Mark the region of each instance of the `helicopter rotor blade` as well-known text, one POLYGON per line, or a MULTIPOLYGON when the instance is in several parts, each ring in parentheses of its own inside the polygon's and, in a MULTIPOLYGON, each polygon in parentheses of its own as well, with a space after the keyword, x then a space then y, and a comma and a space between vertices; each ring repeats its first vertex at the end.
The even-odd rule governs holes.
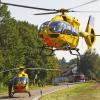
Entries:
POLYGON ((100 11, 76 11, 72 10, 68 12, 75 12, 86 13, 100 13, 100 11))
POLYGON ((98 35, 86 35, 89 36, 98 36, 96 37, 100 36, 100 35, 96 34, 98 35))
MULTIPOLYGON (((60 71, 60 69, 53 69, 41 68, 26 68, 24 69, 36 70, 40 70, 53 71, 60 71)), ((1 71, 0 70, 0 74, 6 72, 17 70, 21 69, 19 68, 14 68, 12 69, 1 71)))
POLYGON ((47 13, 43 13, 33 14, 36 15, 44 15, 51 14, 55 14, 59 12, 49 12, 47 13))
POLYGON ((81 7, 89 4, 92 3, 99 1, 100 0, 91 0, 91 1, 78 5, 74 7, 67 9, 69 10, 81 7))
POLYGON ((88 12, 99 13, 99 11, 74 11, 70 9, 72 9, 80 7, 94 2, 98 1, 100 0, 93 0, 91 1, 90 1, 86 3, 76 6, 72 8, 66 9, 50 9, 37 7, 28 6, 22 5, 17 4, 9 3, 0 2, 0 4, 4 4, 7 5, 20 7, 24 8, 35 9, 40 10, 51 11, 55 11, 53 12, 44 13, 34 14, 35 15, 43 15, 50 14, 63 13, 63 15, 66 11, 67 13, 70 12, 88 12))
POLYGON ((54 14, 59 13, 63 13, 68 12, 66 13, 73 12, 86 13, 100 13, 100 11, 82 11, 70 10, 65 9, 61 9, 59 10, 58 10, 54 12, 43 13, 33 14, 36 15, 41 15, 54 14))
POLYGON ((21 5, 17 4, 9 3, 0 2, 0 4, 3 4, 13 6, 25 8, 34 9, 40 10, 51 11, 56 11, 56 9, 52 9, 42 8, 29 6, 21 5))
POLYGON ((42 70, 51 71, 49 70, 53 71, 51 70, 59 71, 61 69, 53 69, 41 68, 27 68, 25 69, 36 70, 42 70))
POLYGON ((9 72, 9 71, 18 70, 20 68, 12 68, 14 69, 3 70, 5 71, 0 71, 0 73, 9 72))
POLYGON ((100 35, 94 35, 96 36, 100 36, 100 35))

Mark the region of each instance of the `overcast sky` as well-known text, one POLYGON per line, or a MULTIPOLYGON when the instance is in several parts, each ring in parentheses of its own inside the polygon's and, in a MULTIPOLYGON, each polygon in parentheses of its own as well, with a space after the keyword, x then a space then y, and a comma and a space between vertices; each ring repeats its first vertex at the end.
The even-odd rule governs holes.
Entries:
MULTIPOLYGON (((15 3, 17 4, 31 6, 38 7, 57 9, 64 8, 68 9, 66 8, 71 8, 84 3, 91 1, 92 0, 0 0, 3 2, 11 3, 15 3)), ((9 9, 11 13, 11 16, 18 20, 22 20, 27 21, 32 24, 34 24, 40 26, 43 22, 51 19, 54 15, 49 15, 37 16, 33 15, 33 14, 41 12, 45 12, 46 11, 41 11, 32 9, 28 9, 15 7, 9 6, 9 9)), ((72 17, 78 18, 81 24, 80 26, 80 30, 85 31, 86 25, 86 24, 88 20, 89 15, 91 15, 95 17, 95 26, 96 34, 99 34, 100 36, 100 13, 69 13, 69 15, 74 16, 72 17)), ((89 10, 96 11, 100 11, 100 0, 96 0, 98 1, 93 3, 77 8, 72 10, 81 10, 85 11, 89 10)), ((56 55, 60 60, 63 57, 65 57, 66 61, 70 60, 70 59, 75 57, 75 56, 70 55, 68 51, 67 52, 59 51, 61 52, 56 52, 57 55, 56 55)), ((86 44, 84 43, 84 39, 80 39, 78 47, 79 47, 81 55, 82 54, 83 54, 87 48, 86 44)), ((94 48, 96 49, 96 52, 100 54, 100 37, 97 37, 96 42, 93 47, 94 48)))

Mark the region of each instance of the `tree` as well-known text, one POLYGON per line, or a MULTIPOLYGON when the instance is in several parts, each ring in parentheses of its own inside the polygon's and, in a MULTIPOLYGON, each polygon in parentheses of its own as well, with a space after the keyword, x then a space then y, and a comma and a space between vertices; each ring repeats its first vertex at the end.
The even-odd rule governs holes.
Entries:
MULTIPOLYGON (((94 51, 90 52, 91 51, 87 51, 84 53, 85 54, 81 56, 80 60, 79 71, 83 73, 90 79, 96 79, 98 76, 96 75, 99 71, 100 74, 100 66, 99 68, 100 62, 100 58, 98 54, 94 51)), ((99 76, 99 77, 100 77, 100 76, 99 76)))
MULTIPOLYGON (((44 68, 59 68, 58 59, 53 56, 52 57, 48 57, 43 55, 39 55, 39 48, 42 44, 40 38, 38 36, 38 31, 37 26, 31 24, 25 21, 18 21, 13 18, 10 16, 10 12, 8 11, 7 6, 3 5, 1 6, 0 7, 0 16, 4 16, 3 17, 2 23, 0 23, 0 71, 2 71, 12 69, 17 67, 21 64, 25 65, 26 67, 37 68, 43 67, 44 68)), ((11 71, 13 72, 7 72, 3 74, 0 74, 0 81, 4 81, 8 80, 13 77, 16 73, 16 71, 11 71)), ((39 79, 45 81, 46 79, 49 80, 51 79, 51 73, 48 73, 44 71, 40 71, 39 74, 39 79)), ((34 79, 34 78, 37 73, 33 72, 35 71, 28 71, 30 79, 34 79)), ((54 72, 52 76, 54 76, 57 74, 55 73, 54 72)), ((49 51, 45 51, 44 54, 45 54, 49 51)))

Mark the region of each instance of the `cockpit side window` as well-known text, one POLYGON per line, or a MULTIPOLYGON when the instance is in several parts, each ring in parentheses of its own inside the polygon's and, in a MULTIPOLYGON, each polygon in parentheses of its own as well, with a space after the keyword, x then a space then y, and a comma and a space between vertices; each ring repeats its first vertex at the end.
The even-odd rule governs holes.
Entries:
POLYGON ((45 22, 40 26, 39 31, 39 32, 43 30, 44 28, 48 27, 48 26, 50 22, 51 21, 47 21, 45 22))
POLYGON ((47 21, 43 23, 42 26, 43 27, 47 27, 50 21, 47 21))
POLYGON ((69 34, 71 33, 71 26, 70 25, 66 23, 66 28, 65 26, 62 33, 69 34))
POLYGON ((78 29, 77 29, 72 26, 72 35, 78 35, 78 29))

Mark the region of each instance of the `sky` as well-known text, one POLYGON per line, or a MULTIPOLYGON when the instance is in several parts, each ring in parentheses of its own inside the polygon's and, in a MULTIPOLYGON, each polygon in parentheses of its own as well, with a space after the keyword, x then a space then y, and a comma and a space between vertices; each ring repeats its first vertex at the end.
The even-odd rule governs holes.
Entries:
MULTIPOLYGON (((64 8, 69 9, 67 8, 72 8, 78 5, 91 1, 92 0, 1 0, 2 2, 11 3, 15 3, 21 5, 25 5, 29 6, 45 8, 56 9, 64 8)), ((53 15, 46 15, 38 16, 34 15, 35 13, 44 12, 46 11, 41 11, 33 9, 22 8, 18 7, 8 6, 9 9, 11 13, 11 16, 15 18, 17 20, 27 21, 32 24, 40 26, 43 22, 50 20, 54 15, 55 17, 54 13, 53 15)), ((89 16, 90 15, 94 16, 95 20, 95 23, 94 28, 96 32, 96 34, 100 35, 100 13, 80 13, 76 12, 78 13, 68 13, 68 15, 70 15, 76 18, 80 21, 81 25, 80 23, 80 30, 85 31, 86 26, 89 16)), ((93 3, 77 8, 72 10, 81 10, 85 11, 89 10, 96 11, 100 11, 100 0, 96 0, 98 1, 93 3)), ((71 59, 77 57, 73 55, 70 55, 69 51, 64 52, 66 51, 56 51, 55 54, 56 52, 56 56, 59 60, 60 59, 63 57, 68 61, 71 59)), ((83 54, 87 49, 87 47, 85 43, 84 39, 81 38, 79 41, 78 46, 79 50, 80 48, 80 53, 83 54)), ((97 37, 95 44, 94 43, 93 48, 95 48, 96 52, 100 55, 100 45, 99 47, 100 41, 100 37, 97 37)))

